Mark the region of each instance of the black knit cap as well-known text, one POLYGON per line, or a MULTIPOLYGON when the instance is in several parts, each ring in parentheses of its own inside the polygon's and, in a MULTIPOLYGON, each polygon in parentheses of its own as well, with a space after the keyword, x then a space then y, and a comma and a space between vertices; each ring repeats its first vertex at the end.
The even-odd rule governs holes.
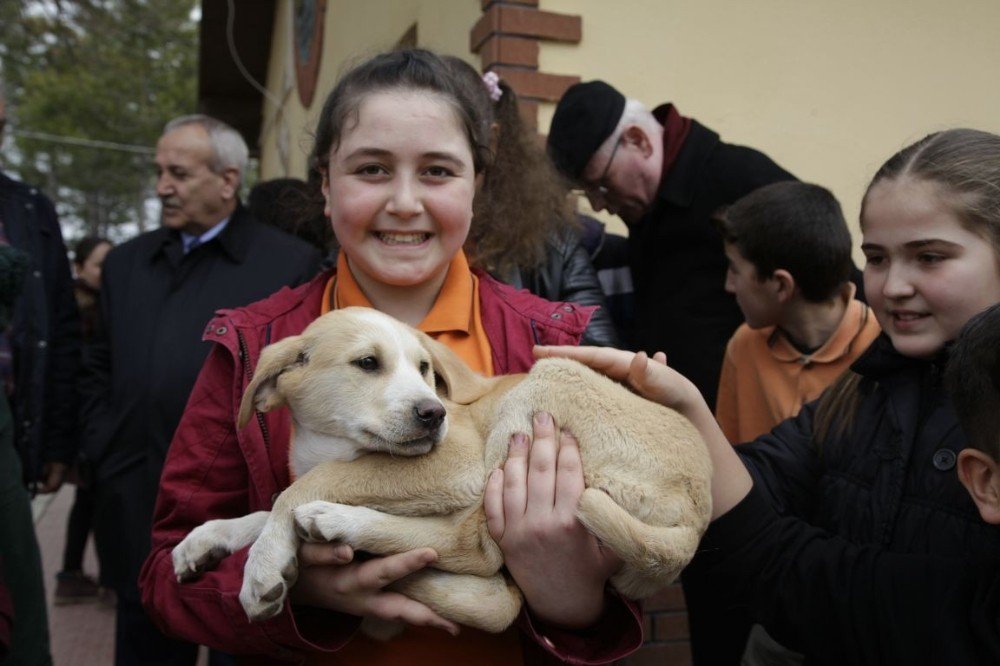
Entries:
POLYGON ((574 181, 578 181, 587 164, 598 149, 613 132, 622 116, 626 101, 625 97, 611 85, 599 80, 575 84, 570 87, 560 99, 553 117, 547 141, 548 151, 558 170, 574 181))

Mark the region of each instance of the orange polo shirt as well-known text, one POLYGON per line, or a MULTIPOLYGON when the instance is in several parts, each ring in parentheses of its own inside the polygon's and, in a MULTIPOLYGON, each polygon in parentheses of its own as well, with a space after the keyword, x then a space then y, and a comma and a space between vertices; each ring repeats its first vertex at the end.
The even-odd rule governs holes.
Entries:
MULTIPOLYGON (((447 346, 458 355, 474 370, 486 376, 493 375, 492 350, 482 323, 478 284, 478 279, 470 270, 464 253, 459 252, 451 262, 444 283, 432 308, 417 328, 447 346)), ((346 257, 342 251, 338 257, 336 274, 328 281, 321 307, 320 316, 334 309, 355 306, 374 308, 350 272, 346 257)))
MULTIPOLYGON (((465 627, 455 639, 439 629, 408 626, 400 635, 386 642, 371 639, 359 633, 337 653, 318 655, 308 660, 309 664, 337 665, 394 666, 401 664, 416 666, 441 666, 453 664, 473 664, 487 666, 519 665, 523 663, 519 632, 512 628, 501 634, 492 634, 465 627)), ((470 271, 465 255, 459 251, 450 265, 447 276, 433 307, 417 328, 443 343, 455 352, 473 369, 488 376, 493 374, 491 348, 482 324, 477 277, 470 271)), ((345 256, 342 251, 338 258, 337 273, 328 283, 321 307, 321 315, 335 308, 354 306, 373 307, 350 273, 345 256)))
POLYGON ((727 438, 734 444, 750 441, 768 432, 780 422, 797 414, 805 403, 814 400, 846 370, 880 333, 880 327, 867 305, 853 298, 854 290, 852 285, 844 315, 838 327, 824 345, 811 354, 804 354, 794 347, 775 326, 754 330, 744 324, 739 327, 727 345, 721 373, 715 416, 727 438))

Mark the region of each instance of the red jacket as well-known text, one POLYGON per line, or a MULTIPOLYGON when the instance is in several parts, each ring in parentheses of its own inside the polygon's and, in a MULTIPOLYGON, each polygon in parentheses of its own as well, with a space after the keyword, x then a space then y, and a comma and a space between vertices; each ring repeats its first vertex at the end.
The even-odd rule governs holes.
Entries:
MULTIPOLYGON (((194 528, 210 519, 236 517, 260 510, 270 510, 280 491, 289 485, 288 456, 291 423, 286 409, 258 415, 258 422, 238 432, 235 425, 239 403, 264 345, 301 332, 318 316, 324 288, 332 273, 328 272, 295 289, 286 289, 246 308, 221 311, 207 326, 203 339, 216 342, 198 378, 166 458, 155 511, 151 551, 139 579, 143 603, 153 620, 167 633, 229 652, 296 660, 313 651, 335 651, 349 641, 359 624, 358 618, 321 609, 287 608, 269 621, 249 623, 238 598, 248 549, 233 554, 194 582, 177 583, 170 556, 172 548, 194 528)), ((551 303, 500 283, 477 271, 483 324, 492 348, 495 375, 527 371, 533 363, 533 344, 577 344, 594 309, 567 303, 551 303)), ((602 663, 623 657, 642 643, 641 616, 635 604, 614 600, 597 635, 581 636, 546 628, 544 637, 523 611, 519 624, 536 642, 525 646, 526 663, 555 661, 549 653, 572 663, 602 663)))

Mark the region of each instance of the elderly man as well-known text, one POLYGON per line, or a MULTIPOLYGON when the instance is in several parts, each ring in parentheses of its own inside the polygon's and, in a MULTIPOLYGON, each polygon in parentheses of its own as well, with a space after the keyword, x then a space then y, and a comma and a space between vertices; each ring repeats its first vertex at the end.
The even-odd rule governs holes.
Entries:
POLYGON ((177 118, 166 125, 156 150, 157 194, 162 204, 162 227, 112 249, 104 263, 102 301, 105 337, 99 338, 85 360, 84 401, 85 428, 84 451, 96 470, 97 515, 96 526, 109 546, 101 561, 113 577, 118 598, 116 664, 195 663, 196 647, 161 636, 142 611, 136 580, 148 550, 153 510, 162 463, 190 392, 210 346, 202 341, 206 323, 217 309, 246 305, 286 286, 304 282, 312 276, 320 261, 319 253, 304 242, 252 219, 237 197, 249 154, 245 143, 235 130, 214 118, 198 115, 177 118))
POLYGON ((724 290, 727 263, 721 238, 710 217, 719 208, 764 185, 796 178, 759 151, 722 142, 717 133, 682 115, 669 103, 650 111, 601 80, 573 85, 559 101, 548 136, 548 150, 560 171, 584 190, 593 207, 619 216, 629 228, 629 248, 635 295, 636 320, 633 341, 637 348, 648 352, 665 351, 672 366, 696 384, 709 404, 714 406, 725 345, 743 318, 733 296, 724 290))

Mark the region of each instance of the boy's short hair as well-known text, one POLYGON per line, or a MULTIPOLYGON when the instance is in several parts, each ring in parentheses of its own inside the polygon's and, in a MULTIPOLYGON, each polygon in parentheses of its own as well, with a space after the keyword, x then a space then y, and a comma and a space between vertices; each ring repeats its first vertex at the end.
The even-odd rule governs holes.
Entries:
POLYGON ((1000 461, 1000 304, 995 304, 972 318, 966 323, 950 351, 945 376, 946 386, 951 396, 960 423, 968 438, 971 446, 988 454, 995 460, 1000 461))
POLYGON ((852 241, 840 205, 830 191, 817 185, 793 181, 775 183, 759 188, 714 215, 714 220, 725 241, 733 245, 747 261, 754 265, 758 278, 765 279, 779 269, 788 270, 805 299, 812 302, 824 301, 834 296, 849 279, 853 265, 851 255, 852 241))

